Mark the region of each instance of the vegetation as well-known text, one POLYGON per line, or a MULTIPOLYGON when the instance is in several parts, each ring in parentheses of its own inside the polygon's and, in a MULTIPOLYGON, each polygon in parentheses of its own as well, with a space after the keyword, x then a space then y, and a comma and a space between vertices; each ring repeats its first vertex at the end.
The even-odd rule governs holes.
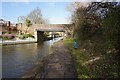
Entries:
POLYGON ((39 7, 36 8, 29 13, 27 17, 27 18, 31 20, 32 23, 37 24, 44 24, 48 23, 48 19, 43 19, 41 11, 39 7))
POLYGON ((26 25, 27 27, 25 33, 27 33, 28 28, 32 25, 31 21, 28 19, 26 19, 26 25))
POLYGON ((34 9, 26 16, 19 16, 19 22, 21 23, 25 23, 26 22, 26 18, 30 20, 32 24, 47 24, 49 22, 48 19, 44 19, 42 15, 41 11, 42 10, 38 7, 34 9))
POLYGON ((4 40, 10 40, 16 37, 14 36, 16 35, 10 34, 4 34, 0 36, 2 37, 1 38, 4 40))
POLYGON ((89 74, 89 71, 87 66, 86 65, 82 65, 84 64, 86 60, 89 56, 85 55, 87 54, 83 54, 81 53, 85 50, 75 49, 74 49, 73 45, 74 39, 72 38, 68 39, 67 38, 64 42, 65 45, 72 51, 72 55, 73 57, 76 61, 76 67, 78 74, 78 78, 89 78, 93 76, 92 74, 89 74))
POLYGON ((29 33, 29 31, 28 30, 30 26, 34 24, 47 24, 49 22, 48 19, 43 19, 42 14, 40 8, 38 7, 34 9, 27 16, 19 16, 18 20, 19 20, 20 26, 22 28, 19 30, 20 35, 22 35, 24 33, 26 34, 26 33, 29 33), (23 25, 25 24, 26 26, 23 25), (28 26, 26 27, 26 26, 28 26), (23 27, 23 28, 22 27, 23 27), (26 29, 26 30, 25 29, 26 29), (25 30, 25 31, 24 31, 25 30))
POLYGON ((54 31, 54 35, 59 35, 59 33, 55 32, 54 31))
POLYGON ((29 37, 32 38, 33 38, 35 37, 31 34, 22 34, 24 35, 20 35, 19 38, 21 39, 25 39, 29 37))
POLYGON ((44 32, 44 34, 46 37, 49 36, 49 32, 44 32))
POLYGON ((83 77, 86 78, 115 78, 120 76, 119 65, 120 67, 120 60, 119 55, 120 57, 119 51, 120 45, 119 41, 120 33, 120 11, 120 4, 116 2, 103 2, 105 3, 99 2, 93 2, 89 4, 87 5, 89 6, 82 6, 81 3, 74 3, 72 6, 74 7, 72 17, 72 23, 74 23, 75 24, 74 29, 74 38, 78 39, 77 40, 78 45, 78 49, 76 50, 72 47, 70 46, 73 46, 73 39, 69 39, 65 41, 65 45, 69 47, 72 51, 77 63, 76 66, 78 73, 78 77, 83 78, 83 77))

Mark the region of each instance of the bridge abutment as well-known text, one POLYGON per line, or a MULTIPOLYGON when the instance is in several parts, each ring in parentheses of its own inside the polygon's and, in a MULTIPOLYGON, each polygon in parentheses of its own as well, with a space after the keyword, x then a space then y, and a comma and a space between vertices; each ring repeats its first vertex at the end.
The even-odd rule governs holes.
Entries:
POLYGON ((43 31, 37 31, 37 42, 44 41, 45 40, 45 36, 43 31))
POLYGON ((35 30, 34 35, 37 42, 40 42, 45 40, 45 36, 43 31, 39 31, 35 30))

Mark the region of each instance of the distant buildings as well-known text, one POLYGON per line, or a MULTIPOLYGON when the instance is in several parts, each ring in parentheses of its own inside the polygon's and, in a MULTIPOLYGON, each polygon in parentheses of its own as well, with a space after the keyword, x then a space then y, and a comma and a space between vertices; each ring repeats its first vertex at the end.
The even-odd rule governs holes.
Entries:
POLYGON ((17 24, 13 24, 9 21, 5 21, 4 19, 0 19, 0 32, 6 32, 10 33, 16 31, 17 31, 17 24))

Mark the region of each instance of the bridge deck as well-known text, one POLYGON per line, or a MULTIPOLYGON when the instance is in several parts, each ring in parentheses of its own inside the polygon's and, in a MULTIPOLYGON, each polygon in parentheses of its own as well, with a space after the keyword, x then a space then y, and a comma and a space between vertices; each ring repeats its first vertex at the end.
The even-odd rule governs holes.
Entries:
POLYGON ((43 31, 56 32, 64 32, 66 30, 64 28, 65 24, 45 24, 47 25, 43 24, 35 24, 34 26, 36 31, 43 31))

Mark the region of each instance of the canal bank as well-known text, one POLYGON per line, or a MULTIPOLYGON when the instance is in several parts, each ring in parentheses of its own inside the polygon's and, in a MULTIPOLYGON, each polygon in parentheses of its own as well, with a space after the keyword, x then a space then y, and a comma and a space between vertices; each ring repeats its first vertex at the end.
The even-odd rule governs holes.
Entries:
POLYGON ((40 61, 38 62, 34 68, 34 69, 31 70, 25 74, 24 74, 23 78, 32 78, 30 77, 35 78, 77 78, 77 75, 75 67, 75 62, 71 55, 71 52, 68 48, 64 46, 63 41, 64 40, 60 40, 59 42, 54 43, 54 45, 50 48, 52 48, 50 53, 40 61))
POLYGON ((28 38, 26 39, 22 39, 24 40, 20 39, 7 40, 2 40, 1 38, 0 45, 8 45, 19 44, 23 44, 34 43, 38 42, 33 38, 28 38))

